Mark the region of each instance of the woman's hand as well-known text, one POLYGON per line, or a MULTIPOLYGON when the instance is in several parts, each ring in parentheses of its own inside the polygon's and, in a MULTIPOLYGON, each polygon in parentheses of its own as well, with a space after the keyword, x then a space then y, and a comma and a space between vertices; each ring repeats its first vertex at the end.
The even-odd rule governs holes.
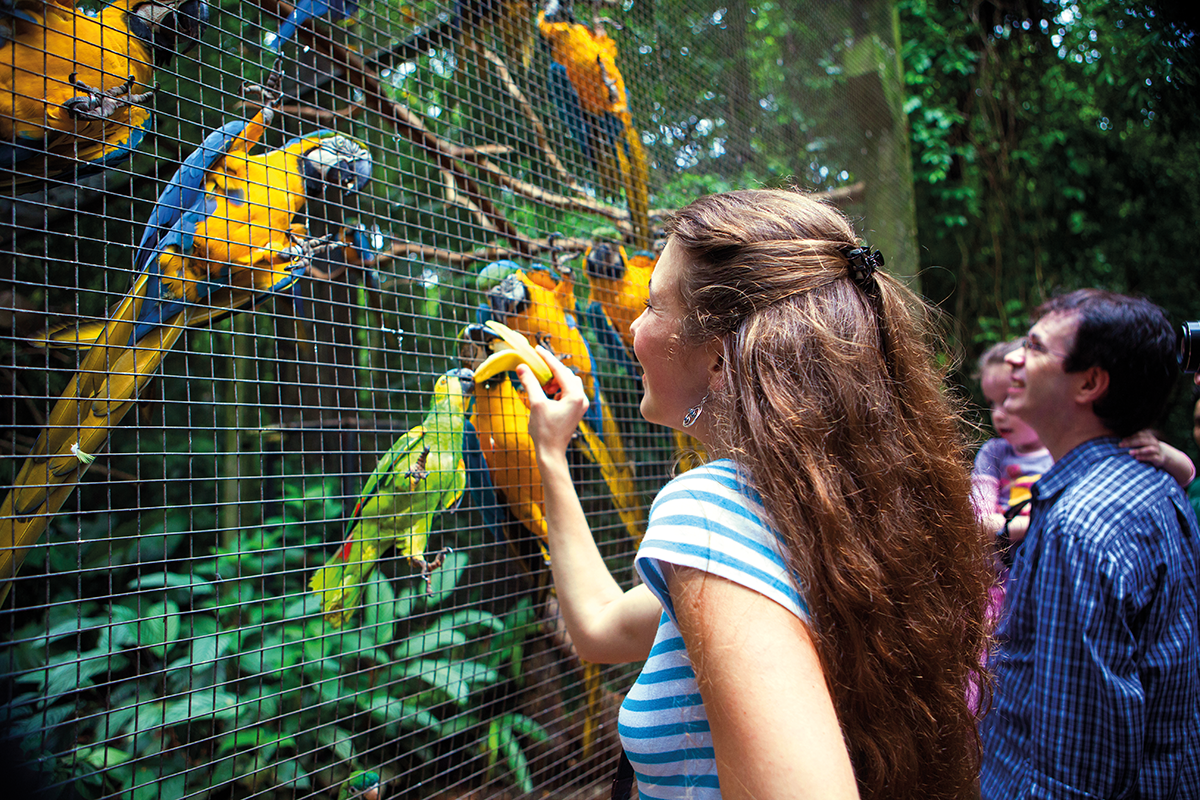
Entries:
POLYGON ((517 366, 517 373, 527 393, 530 405, 529 434, 534 443, 539 459, 549 456, 564 455, 569 444, 589 404, 580 378, 569 370, 561 361, 543 347, 538 346, 537 350, 549 366, 554 376, 552 381, 544 389, 538 383, 531 368, 524 364, 517 366))

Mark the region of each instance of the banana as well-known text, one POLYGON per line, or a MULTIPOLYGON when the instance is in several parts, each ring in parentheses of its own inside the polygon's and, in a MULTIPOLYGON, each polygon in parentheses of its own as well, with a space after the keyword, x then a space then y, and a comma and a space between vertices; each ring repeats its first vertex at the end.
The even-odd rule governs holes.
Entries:
POLYGON ((505 348, 493 353, 479 365, 475 372, 475 383, 482 383, 494 376, 501 373, 514 370, 521 363, 527 364, 533 371, 540 385, 546 385, 554 378, 549 366, 523 335, 493 320, 489 320, 486 324, 487 328, 499 337, 499 341, 491 343, 493 347, 501 346, 505 348))

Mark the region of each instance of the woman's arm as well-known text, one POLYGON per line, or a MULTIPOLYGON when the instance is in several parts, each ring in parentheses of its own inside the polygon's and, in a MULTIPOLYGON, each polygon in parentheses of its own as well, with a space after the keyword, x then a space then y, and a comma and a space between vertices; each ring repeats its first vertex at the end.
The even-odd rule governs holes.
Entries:
POLYGON ((545 513, 549 534, 549 547, 555 588, 566 627, 581 658, 598 663, 624 663, 646 659, 653 643, 663 607, 643 584, 625 592, 613 578, 595 544, 568 470, 566 449, 588 405, 581 381, 547 351, 540 350, 553 371, 559 390, 556 397, 548 398, 527 366, 518 367, 518 374, 527 389, 530 402, 529 433, 534 442, 544 489, 545 513))
POLYGON ((711 728, 722 797, 731 800, 743 798, 801 800, 805 798, 858 798, 857 785, 817 654, 806 625, 791 612, 765 596, 729 580, 685 567, 674 567, 667 579, 678 623, 694 668, 711 728))

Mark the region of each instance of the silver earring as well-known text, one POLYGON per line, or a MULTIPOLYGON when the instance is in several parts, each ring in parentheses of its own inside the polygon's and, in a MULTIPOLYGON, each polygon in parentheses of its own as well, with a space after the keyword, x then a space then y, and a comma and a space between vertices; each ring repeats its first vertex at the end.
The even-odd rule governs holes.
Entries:
POLYGON ((690 428, 696 423, 702 412, 704 404, 708 397, 707 392, 699 403, 688 410, 685 415, 682 422, 684 428, 690 428))

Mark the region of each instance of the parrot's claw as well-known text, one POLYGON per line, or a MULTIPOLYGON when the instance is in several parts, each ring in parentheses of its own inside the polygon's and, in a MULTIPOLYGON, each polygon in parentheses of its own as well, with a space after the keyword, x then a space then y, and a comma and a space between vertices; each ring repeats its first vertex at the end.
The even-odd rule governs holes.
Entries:
POLYGON ((452 548, 445 546, 436 556, 430 560, 418 560, 421 567, 421 574, 426 584, 426 589, 428 595, 433 593, 431 584, 433 572, 442 566, 447 556, 453 552, 452 548))
POLYGON ((425 446, 413 467, 404 473, 410 482, 410 490, 415 488, 422 481, 429 476, 429 471, 425 468, 429 455, 431 451, 429 446, 425 446))
POLYGON ((278 58, 265 82, 260 83, 243 82, 242 90, 243 95, 251 96, 257 95, 265 107, 272 108, 279 103, 283 96, 282 85, 282 66, 278 58))
POLYGON ((314 267, 312 262, 318 256, 328 251, 345 245, 336 234, 331 233, 322 237, 316 238, 299 239, 293 238, 292 244, 282 252, 290 261, 293 274, 305 272, 322 279, 328 279, 331 275, 314 267))
POLYGON ((93 87, 77 79, 77 73, 72 72, 68 79, 71 86, 81 94, 67 100, 62 105, 73 117, 86 119, 103 120, 110 118, 119 110, 125 107, 147 103, 157 90, 157 86, 149 91, 137 94, 130 94, 137 79, 132 75, 120 86, 105 90, 93 87))

